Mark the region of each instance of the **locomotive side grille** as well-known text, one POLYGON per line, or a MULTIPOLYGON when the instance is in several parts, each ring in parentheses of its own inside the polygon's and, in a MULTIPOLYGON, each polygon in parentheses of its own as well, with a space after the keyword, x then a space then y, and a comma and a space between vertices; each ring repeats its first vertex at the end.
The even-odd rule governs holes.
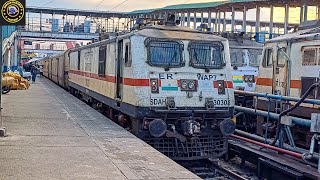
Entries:
POLYGON ((215 135, 211 136, 203 136, 197 137, 187 138, 186 142, 182 142, 177 139, 173 138, 168 138, 164 137, 160 138, 149 137, 144 139, 146 142, 155 148, 162 153, 171 158, 175 160, 194 160, 208 158, 212 158, 219 157, 224 154, 227 150, 227 139, 221 135, 215 135))

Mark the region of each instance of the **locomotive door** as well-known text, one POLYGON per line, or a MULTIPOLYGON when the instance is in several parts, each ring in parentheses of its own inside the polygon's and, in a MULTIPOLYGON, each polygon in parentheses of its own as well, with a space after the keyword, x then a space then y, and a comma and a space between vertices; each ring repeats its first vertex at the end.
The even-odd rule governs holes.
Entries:
POLYGON ((123 85, 122 72, 123 54, 123 40, 119 40, 118 42, 117 51, 117 55, 116 72, 116 99, 119 101, 123 100, 122 99, 122 90, 123 85))
POLYGON ((274 49, 273 62, 273 87, 273 94, 281 95, 285 96, 287 95, 288 77, 287 78, 288 73, 287 54, 287 48, 285 44, 280 44, 274 49))

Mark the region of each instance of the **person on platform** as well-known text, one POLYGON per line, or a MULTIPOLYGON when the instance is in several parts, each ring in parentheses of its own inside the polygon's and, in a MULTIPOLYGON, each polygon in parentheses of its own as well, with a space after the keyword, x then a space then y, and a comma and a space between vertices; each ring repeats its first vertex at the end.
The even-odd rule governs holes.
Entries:
POLYGON ((21 77, 23 77, 23 68, 21 63, 19 67, 18 66, 18 71, 21 77))
POLYGON ((32 65, 31 69, 32 79, 32 83, 35 83, 36 78, 38 69, 37 68, 35 65, 32 65))
POLYGON ((43 66, 40 66, 40 77, 43 77, 43 66))

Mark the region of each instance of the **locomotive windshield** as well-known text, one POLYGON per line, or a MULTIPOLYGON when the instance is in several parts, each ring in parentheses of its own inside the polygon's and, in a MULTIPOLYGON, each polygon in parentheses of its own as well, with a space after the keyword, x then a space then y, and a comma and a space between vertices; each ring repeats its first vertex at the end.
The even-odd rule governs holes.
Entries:
POLYGON ((250 66, 259 67, 260 63, 260 60, 262 56, 262 49, 250 49, 248 50, 249 56, 249 60, 250 66))
POLYGON ((237 49, 231 48, 230 51, 230 55, 232 67, 233 66, 241 67, 245 65, 244 54, 243 49, 237 49))
POLYGON ((259 64, 262 53, 262 49, 258 49, 242 48, 231 48, 230 51, 230 55, 232 67, 233 66, 241 67, 247 65, 248 59, 249 61, 249 65, 254 67, 258 67, 260 63, 259 64))
POLYGON ((174 67, 181 66, 183 63, 182 53, 183 49, 183 45, 180 43, 176 41, 160 41, 152 40, 147 43, 148 55, 148 60, 149 64, 153 66, 170 67, 174 67))
POLYGON ((223 54, 222 56, 223 50, 223 46, 221 43, 217 42, 209 43, 211 42, 193 42, 189 44, 190 63, 191 65, 196 68, 203 68, 207 69, 218 68, 222 68, 226 65, 225 64, 223 60, 223 54))

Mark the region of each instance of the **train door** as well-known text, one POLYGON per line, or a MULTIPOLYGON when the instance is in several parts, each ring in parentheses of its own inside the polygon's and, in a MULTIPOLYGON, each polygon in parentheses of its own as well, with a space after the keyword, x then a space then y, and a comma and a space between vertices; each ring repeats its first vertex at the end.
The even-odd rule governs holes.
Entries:
POLYGON ((119 40, 117 46, 117 55, 116 72, 116 99, 119 101, 123 100, 122 99, 122 92, 123 86, 122 82, 123 82, 122 76, 122 72, 123 54, 123 40, 119 40))
POLYGON ((288 79, 288 66, 287 62, 288 60, 286 55, 287 51, 287 46, 284 44, 279 44, 278 46, 273 49, 274 50, 273 57, 273 85, 272 83, 273 89, 273 94, 281 95, 285 96, 287 95, 288 79))

